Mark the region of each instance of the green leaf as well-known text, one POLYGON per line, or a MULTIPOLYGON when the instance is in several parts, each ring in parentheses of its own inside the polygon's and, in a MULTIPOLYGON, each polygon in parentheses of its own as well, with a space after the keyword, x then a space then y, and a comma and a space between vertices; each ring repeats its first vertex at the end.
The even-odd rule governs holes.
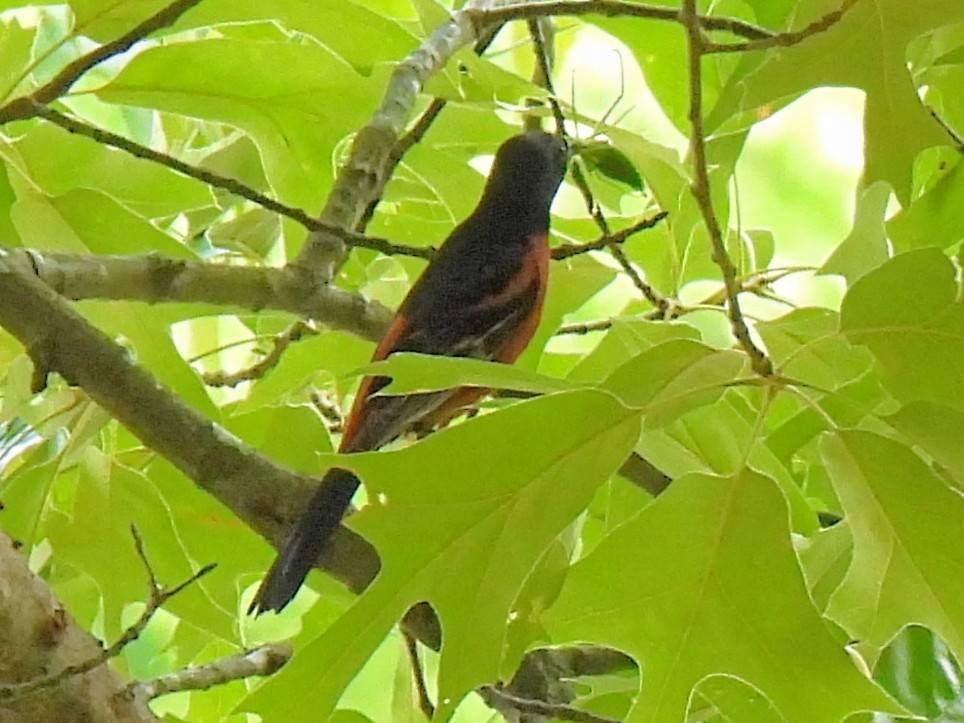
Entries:
POLYGON ((949 653, 946 645, 930 631, 918 626, 908 626, 898 635, 883 652, 875 668, 875 679, 912 711, 931 720, 953 721, 955 717, 951 711, 944 711, 950 704, 961 700, 964 693, 961 668, 949 653))
POLYGON ((32 545, 42 539, 42 532, 38 532, 39 523, 55 480, 66 477, 60 468, 59 460, 54 458, 65 442, 63 438, 56 437, 31 451, 24 461, 24 466, 4 479, 2 487, 4 509, 3 526, 5 533, 13 539, 26 545, 32 545))
POLYGON ((351 0, 341 0, 335 3, 312 3, 299 0, 247 0, 243 3, 232 0, 205 0, 179 20, 175 29, 214 27, 262 20, 276 23, 284 28, 306 34, 348 62, 360 73, 368 76, 376 64, 387 61, 397 61, 416 48, 417 38, 388 11, 378 12, 351 0), (369 42, 376 37, 379 42, 369 42))
POLYGON ((832 390, 851 382, 872 367, 872 358, 863 348, 850 344, 845 336, 839 334, 840 322, 839 314, 828 309, 811 307, 795 310, 779 318, 755 324, 755 329, 764 340, 768 352, 781 374, 821 389, 832 390))
POLYGON ((960 444, 964 434, 964 412, 941 404, 921 401, 907 404, 894 414, 883 418, 886 422, 905 435, 912 444, 921 448, 954 476, 959 488, 964 490, 964 460, 960 453, 960 444))
POLYGON ((762 693, 744 681, 735 678, 722 676, 712 676, 698 683, 694 689, 688 712, 687 720, 709 721, 711 723, 727 723, 732 720, 742 723, 786 723, 786 719, 762 693))
POLYGON ((745 362, 744 355, 732 350, 717 350, 689 340, 674 340, 652 347, 621 366, 604 382, 603 387, 617 396, 626 404, 644 411, 647 429, 665 425, 691 409, 711 404, 719 398, 728 385, 735 381, 745 362))
MULTIPOLYGON (((546 94, 543 89, 517 74, 508 71, 486 58, 476 55, 471 48, 463 48, 452 60, 458 64, 459 72, 456 78, 458 95, 450 99, 472 102, 484 102, 501 101, 507 103, 516 103, 521 96, 538 97, 546 94)), ((444 93, 437 94, 444 98, 444 93)))
POLYGON ((728 479, 695 474, 678 480, 634 520, 611 534, 596 550, 574 567, 558 601, 545 618, 554 642, 593 641, 631 653, 644 671, 642 688, 626 722, 682 720, 694 685, 709 676, 722 675, 738 678, 762 693, 789 721, 838 723, 843 717, 856 711, 877 710, 899 714, 900 708, 857 670, 840 644, 833 639, 810 600, 788 536, 785 502, 772 481, 749 471, 728 479))
POLYGON ((321 471, 319 455, 333 451, 328 434, 318 414, 308 406, 271 407, 230 417, 225 421, 225 428, 253 447, 279 463, 306 474, 316 474, 321 471))
POLYGON ((155 163, 137 158, 118 150, 108 148, 89 139, 75 136, 49 124, 39 124, 31 127, 16 140, 12 147, 16 155, 0 147, 0 155, 6 156, 7 162, 22 170, 34 183, 51 196, 61 196, 74 189, 81 188, 97 190, 147 218, 168 217, 188 210, 214 205, 210 190, 202 184, 155 163))
POLYGON ((168 0, 70 0, 69 4, 75 16, 75 33, 84 35, 99 42, 108 42, 119 37, 170 4, 168 0))
POLYGON ((103 101, 151 108, 233 125, 246 131, 260 147, 270 182, 286 202, 309 209, 318 205, 324 186, 317 181, 332 177, 331 149, 364 120, 364 111, 375 99, 376 85, 364 79, 338 56, 318 45, 274 42, 251 42, 221 38, 152 48, 137 55, 115 79, 95 92, 103 101), (196 73, 198 67, 204 67, 205 73, 196 73))
POLYGON ((923 624, 942 637, 960 661, 964 658, 964 573, 964 547, 953 543, 964 526, 964 499, 937 477, 912 451, 897 442, 866 432, 842 431, 822 438, 821 451, 848 519, 854 539, 854 560, 843 582, 831 598, 827 614, 843 625, 853 637, 868 645, 882 648, 901 628, 910 623, 923 624))
POLYGON ((964 162, 958 161, 935 185, 888 221, 887 230, 897 251, 902 251, 934 245, 947 248, 961 241, 964 230, 964 162))
POLYGON ((953 266, 939 249, 929 248, 900 255, 854 284, 845 298, 841 310, 841 329, 854 335, 876 323, 886 323, 898 330, 917 327, 922 320, 928 320, 938 316, 952 304, 956 295, 953 266))
MULTIPOLYGON (((906 204, 910 197, 912 163, 919 152, 936 145, 948 145, 948 138, 921 103, 907 67, 906 58, 907 44, 916 37, 945 25, 964 21, 964 4, 935 2, 920 6, 908 4, 902 0, 855 3, 842 19, 823 32, 815 34, 795 46, 768 51, 762 66, 744 77, 737 77, 722 91, 721 100, 707 124, 711 126, 735 112, 761 108, 776 100, 799 94, 818 86, 844 86, 864 89, 867 95, 865 117, 866 154, 865 182, 885 180, 893 185, 899 199, 906 204), (839 48, 847 48, 849 57, 860 58, 860 62, 840 62, 839 48)), ((836 4, 822 3, 829 12, 836 4)))
POLYGON ((32 27, 24 27, 18 17, 14 16, 0 17, 0 102, 5 102, 24 77, 24 69, 29 63, 36 29, 32 27))
POLYGON ((867 345, 883 369, 882 379, 887 391, 903 402, 923 400, 946 404, 964 409, 964 379, 959 366, 964 358, 964 304, 957 300, 957 287, 954 268, 940 250, 931 248, 900 255, 859 279, 844 299, 841 311, 841 329, 852 342, 867 345))
POLYGON ((248 412, 265 406, 307 399, 304 390, 308 387, 334 386, 335 381, 351 374, 349 384, 355 384, 354 371, 371 357, 372 344, 347 333, 331 331, 303 339, 287 347, 278 364, 263 377, 255 381, 249 396, 238 404, 237 412, 248 412))
POLYGON ((578 157, 584 161, 590 170, 614 181, 621 183, 638 192, 642 193, 645 187, 638 171, 627 156, 612 145, 600 143, 592 143, 578 149, 578 157))
POLYGON ((193 256, 185 245, 98 191, 78 189, 48 200, 36 198, 19 202, 14 208, 14 221, 25 244, 33 248, 46 249, 69 248, 74 245, 68 240, 75 240, 80 246, 77 251, 83 250, 102 255, 124 255, 161 253, 171 258, 189 258, 193 256))
POLYGON ((612 325, 592 352, 584 356, 568 376, 571 381, 602 382, 618 367, 655 345, 668 341, 682 339, 696 340, 699 335, 693 327, 686 324, 674 322, 658 322, 632 318, 617 317, 612 320, 612 325))
POLYGON ((843 521, 821 531, 802 542, 802 549, 797 550, 808 588, 818 610, 824 611, 833 593, 838 587, 846 574, 852 559, 853 539, 848 522, 843 521))
POLYGON ((545 376, 511 365, 472 359, 448 357, 403 352, 393 354, 385 360, 371 363, 359 369, 358 374, 388 376, 392 378, 391 384, 378 392, 379 394, 398 395, 448 389, 464 386, 522 391, 542 394, 573 389, 572 385, 564 381, 545 376))
POLYGON ((884 263, 888 258, 887 237, 884 225, 884 216, 890 195, 889 185, 878 181, 862 192, 859 198, 853 226, 847 237, 841 242, 821 268, 819 273, 830 274, 839 274, 852 284, 864 273, 884 263))
POLYGON ((445 719, 471 687, 497 678, 505 639, 504 629, 522 585, 544 550, 588 504, 597 487, 622 463, 638 436, 638 417, 609 395, 594 390, 556 394, 526 402, 443 431, 399 452, 345 456, 338 460, 358 471, 366 482, 370 499, 382 501, 365 508, 352 524, 378 547, 384 564, 378 577, 351 609, 244 702, 245 708, 267 717, 295 721, 322 718, 333 709, 340 692, 409 605, 428 600, 440 616, 444 636, 439 676, 439 718, 445 719), (520 449, 518 440, 538 437, 539 442, 520 449), (298 699, 289 694, 293 688, 304 692, 298 699))
MULTIPOLYGON (((147 572, 135 552, 130 526, 136 523, 152 568, 161 583, 172 586, 186 580, 195 568, 184 552, 172 526, 167 508, 157 491, 144 475, 113 463, 111 459, 91 449, 83 461, 75 499, 70 515, 55 515, 47 526, 47 531, 56 554, 96 580, 103 597, 104 633, 111 642, 121 631, 121 613, 126 604, 145 601, 145 584, 147 572)), ((203 585, 197 584, 186 590, 166 606, 173 612, 229 639, 233 637, 234 619, 205 595, 203 585)))
POLYGON ((644 433, 639 448, 647 459, 673 479, 693 472, 726 475, 737 474, 747 466, 768 475, 778 483, 788 502, 791 512, 791 529, 805 535, 813 534, 818 528, 816 516, 790 470, 790 466, 777 457, 762 440, 759 417, 762 412, 759 408, 750 406, 736 390, 728 390, 716 403, 695 408, 666 427, 644 433))

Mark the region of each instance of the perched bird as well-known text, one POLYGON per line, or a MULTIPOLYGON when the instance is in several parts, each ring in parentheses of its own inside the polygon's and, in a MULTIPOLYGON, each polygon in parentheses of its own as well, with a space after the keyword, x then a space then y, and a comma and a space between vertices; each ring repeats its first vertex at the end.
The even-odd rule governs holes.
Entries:
MULTIPOLYGON (((472 214, 455 228, 402 303, 390 327, 374 352, 373 362, 399 351, 481 359, 512 363, 527 346, 539 323, 547 282, 549 257, 548 237, 551 203, 565 173, 568 150, 563 140, 538 130, 511 137, 499 148, 481 198, 472 214)), ((374 450, 411 430, 428 430, 446 423, 486 391, 474 387, 396 396, 375 396, 391 380, 383 376, 364 377, 345 425, 339 451, 345 453, 374 450)), ((287 540, 253 600, 250 611, 280 610, 292 599, 347 510, 360 482, 353 473, 336 467, 329 471, 287 540)))

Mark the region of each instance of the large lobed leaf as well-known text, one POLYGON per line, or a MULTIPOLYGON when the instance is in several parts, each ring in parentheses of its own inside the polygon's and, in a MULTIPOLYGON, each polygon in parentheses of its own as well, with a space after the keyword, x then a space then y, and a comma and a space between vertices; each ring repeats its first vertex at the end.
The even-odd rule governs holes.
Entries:
POLYGON ((531 401, 442 432, 402 451, 346 457, 339 461, 354 468, 364 478, 373 502, 352 524, 378 547, 384 564, 377 580, 338 621, 296 655, 291 663, 250 697, 244 706, 271 719, 314 720, 332 710, 344 688, 399 617, 414 603, 428 600, 440 616, 444 637, 439 674, 439 716, 444 719, 472 687, 499 677, 507 620, 524 581, 544 550, 584 509, 595 490, 622 462, 638 436, 638 415, 604 392, 588 391, 564 392, 531 401), (302 696, 291 697, 291 689, 303 690, 302 696))

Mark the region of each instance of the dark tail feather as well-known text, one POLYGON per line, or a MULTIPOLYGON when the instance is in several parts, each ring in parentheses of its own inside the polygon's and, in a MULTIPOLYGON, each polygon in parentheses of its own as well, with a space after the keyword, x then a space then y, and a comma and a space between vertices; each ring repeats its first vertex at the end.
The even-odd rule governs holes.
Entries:
POLYGON ((321 485, 292 531, 258 591, 248 611, 257 614, 270 610, 281 611, 295 595, 344 515, 359 484, 359 480, 349 471, 336 468, 327 473, 321 485))

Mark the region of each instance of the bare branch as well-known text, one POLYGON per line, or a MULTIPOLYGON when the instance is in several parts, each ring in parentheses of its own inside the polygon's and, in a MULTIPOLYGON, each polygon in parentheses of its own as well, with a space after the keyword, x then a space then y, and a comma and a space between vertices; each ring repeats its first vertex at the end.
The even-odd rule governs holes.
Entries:
MULTIPOLYGON (((409 150, 422 140, 449 101, 443 98, 434 98, 404 136, 396 142, 387 159, 383 174, 384 181, 381 188, 377 189, 374 194, 374 198, 369 202, 355 227, 356 232, 362 233, 373 217, 382 195, 386 183, 409 150)), ((502 24, 496 24, 479 33, 479 37, 475 44, 474 51, 477 55, 482 55, 494 40, 502 24)))
MULTIPOLYGON (((348 161, 339 173, 320 218, 323 224, 341 229, 354 229, 370 203, 380 192, 385 183, 389 156, 407 122, 418 95, 426 81, 443 67, 454 53, 462 47, 476 40, 477 28, 469 14, 485 0, 469 0, 460 10, 453 12, 450 19, 438 27, 422 45, 396 66, 380 105, 367 125, 360 129, 354 139, 348 161)), ((300 272, 313 278, 316 284, 330 282, 345 256, 345 244, 337 235, 315 230, 309 236, 299 256, 293 264, 300 272)))
POLYGON ((238 181, 202 168, 185 163, 174 157, 130 140, 112 132, 101 129, 66 115, 55 109, 35 102, 34 107, 35 115, 56 125, 71 133, 89 138, 97 142, 126 152, 133 156, 159 164, 216 188, 222 189, 246 199, 280 215, 292 219, 311 231, 323 231, 337 236, 348 246, 372 249, 388 255, 404 255, 429 259, 434 255, 436 249, 394 244, 384 239, 370 237, 322 223, 301 209, 286 205, 238 181))
POLYGON ((403 629, 403 635, 415 685, 419 708, 428 720, 433 720, 435 713, 435 707, 432 701, 426 684, 424 672, 418 653, 417 641, 415 637, 403 629))
MULTIPOLYGON (((494 9, 474 9, 469 12, 477 23, 503 22, 547 16, 563 16, 600 15, 608 17, 634 17, 679 22, 679 11, 671 7, 616 0, 561 0, 552 2, 517 3, 494 9)), ((772 31, 732 17, 698 16, 698 21, 703 29, 725 31, 754 40, 772 37, 772 31)))
POLYGON ((344 416, 340 407, 335 399, 331 398, 326 394, 319 393, 313 391, 310 395, 310 400, 313 407, 325 422, 326 427, 330 433, 342 433, 344 426, 344 416))
MULTIPOLYGON (((556 132, 561 136, 565 137, 566 132, 564 115, 556 98, 552 80, 552 70, 554 59, 554 48, 549 42, 554 30, 551 18, 531 18, 527 23, 536 59, 536 66, 533 77, 533 83, 548 90, 548 102, 555 122, 556 132)), ((538 127, 539 121, 538 116, 532 116, 531 121, 538 127)))
POLYGON ((124 648, 140 636, 153 616, 162 605, 185 588, 213 570, 214 564, 206 565, 174 588, 167 589, 159 585, 144 551, 143 542, 134 526, 131 530, 138 555, 144 563, 149 579, 149 594, 144 610, 138 620, 126 629, 112 645, 102 650, 99 654, 81 662, 67 666, 56 673, 16 685, 0 687, 0 700, 11 700, 59 685, 69 678, 86 674, 111 659, 119 655, 124 648))
POLYGON ((613 319, 604 319, 595 321, 569 324, 560 327, 556 333, 558 335, 585 335, 593 332, 609 330, 613 325, 613 319))
POLYGON ((344 330, 374 341, 380 339, 391 321, 392 312, 380 304, 330 285, 314 286, 310 281, 285 269, 232 265, 168 258, 157 255, 137 256, 107 256, 48 253, 14 249, 6 252, 9 258, 38 277, 52 289, 68 299, 141 300, 149 302, 182 301, 206 303, 251 310, 270 308, 313 319, 330 327, 344 330))
POLYGON ((668 212, 661 211, 651 217, 645 218, 626 228, 608 235, 602 235, 597 240, 583 244, 566 244, 558 246, 552 249, 552 258, 557 261, 592 251, 602 250, 623 243, 637 233, 652 228, 668 216, 668 212))
POLYGON ((137 700, 148 701, 163 695, 188 690, 204 690, 236 680, 257 676, 268 676, 280 669, 290 658, 293 652, 289 643, 272 643, 204 665, 194 666, 152 680, 133 683, 127 688, 127 694, 137 700))
POLYGON ((271 350, 258 362, 251 366, 232 373, 228 373, 221 371, 207 372, 202 375, 205 384, 210 386, 229 387, 234 387, 243 382, 262 378, 272 368, 277 365, 288 346, 306 336, 316 335, 318 331, 300 319, 283 332, 274 338, 271 350))
MULTIPOLYGON (((0 644, 0 657, 3 661, 0 682, 4 690, 47 677, 49 673, 98 656, 103 651, 100 642, 79 626, 41 578, 31 570, 26 557, 18 544, 0 532, 0 616, 4 621, 0 644)), ((42 694, 8 698, 0 702, 0 719, 7 721, 110 721, 114 723, 160 723, 145 704, 129 699, 123 694, 127 683, 108 666, 102 665, 84 674, 67 678, 55 687, 43 689, 42 694)))
MULTIPOLYGON (((654 307, 662 313, 669 307, 670 302, 651 286, 641 277, 620 247, 618 243, 610 242, 605 245, 620 264, 635 286, 654 307)), ((571 174, 576 185, 582 195, 588 211, 596 223, 604 238, 613 238, 607 221, 599 205, 595 200, 581 167, 578 163, 573 163, 571 174)))
POLYGON ((743 52, 761 50, 776 47, 788 47, 797 44, 818 33, 825 31, 841 20, 844 15, 861 0, 845 0, 839 8, 826 14, 798 31, 780 33, 767 38, 760 38, 741 43, 705 43, 703 49, 704 54, 730 52, 743 52))
POLYGON ((121 37, 103 45, 69 63, 53 79, 27 96, 15 99, 0 110, 0 124, 35 116, 35 104, 44 105, 65 95, 73 84, 85 73, 103 61, 127 51, 136 43, 152 33, 173 23, 188 10, 198 4, 201 0, 177 0, 148 18, 121 37))
POLYGON ((484 686, 477 691, 489 706, 499 711, 533 714, 578 723, 619 723, 617 719, 596 715, 565 704, 550 703, 539 700, 519 697, 495 686, 484 686))
POLYGON ((695 9, 695 0, 683 0, 681 19, 686 27, 689 51, 690 101, 689 117, 692 128, 690 140, 690 154, 693 160, 694 174, 691 190, 700 209, 711 242, 713 260, 720 267, 727 293, 727 301, 733 334, 750 359, 754 372, 764 377, 772 374, 772 364, 763 351, 753 342, 739 305, 738 295, 740 290, 736 269, 726 249, 719 224, 713 208, 707 170, 702 113, 701 59, 703 54, 704 40, 695 9))
MULTIPOLYGON (((276 545, 281 545, 318 482, 270 461, 208 419, 160 385, 158 381, 130 358, 128 353, 79 315, 62 296, 45 284, 9 252, 0 250, 0 324, 23 344, 43 376, 54 371, 85 390, 88 395, 130 431, 230 509, 251 528, 276 545)), ((373 547, 343 526, 336 531, 331 548, 318 563, 356 592, 365 588, 377 573, 381 563, 373 547)))

